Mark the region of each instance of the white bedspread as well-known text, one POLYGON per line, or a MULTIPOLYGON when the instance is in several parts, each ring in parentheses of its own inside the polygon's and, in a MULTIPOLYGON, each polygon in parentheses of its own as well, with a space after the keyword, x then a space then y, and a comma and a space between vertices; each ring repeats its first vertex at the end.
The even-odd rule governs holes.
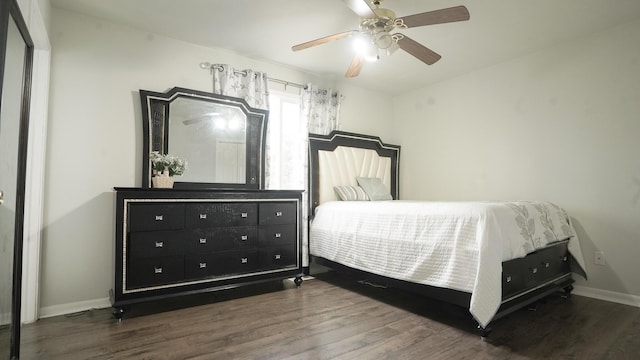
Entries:
POLYGON ((310 253, 354 268, 397 279, 472 293, 470 311, 481 326, 487 326, 497 311, 501 302, 501 262, 521 257, 537 249, 542 248, 554 242, 569 239, 569 250, 583 270, 584 262, 577 238, 566 211, 552 203, 523 201, 513 202, 429 202, 407 201, 331 201, 323 204, 317 208, 310 230, 310 253))

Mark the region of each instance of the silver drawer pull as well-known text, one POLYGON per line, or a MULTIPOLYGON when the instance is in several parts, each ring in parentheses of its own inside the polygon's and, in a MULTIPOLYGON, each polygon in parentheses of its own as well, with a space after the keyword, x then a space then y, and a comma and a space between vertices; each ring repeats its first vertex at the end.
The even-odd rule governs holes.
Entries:
POLYGON ((506 282, 509 283, 512 281, 512 277, 511 276, 507 276, 506 278, 506 282))
POLYGON ((244 212, 242 213, 241 214, 242 219, 243 218, 247 218, 248 217, 248 213, 244 212))
POLYGON ((276 211, 275 214, 276 217, 280 217, 284 214, 280 211, 276 211))
POLYGON ((566 262, 568 259, 568 257, 567 256, 563 256, 562 259, 562 261, 566 262))
POLYGON ((549 268, 550 264, 549 262, 545 262, 541 263, 543 264, 545 268, 549 268))
POLYGON ((155 247, 158 248, 162 248, 164 244, 163 241, 156 241, 155 243, 155 247))
POLYGON ((207 239, 205 238, 200 238, 199 241, 200 244, 205 244, 207 243, 207 239))
POLYGON ((275 238, 281 238, 282 237, 281 233, 276 233, 274 234, 275 238))
POLYGON ((155 217, 155 221, 163 221, 163 215, 156 215, 155 217))
POLYGON ((242 241, 246 241, 248 239, 248 235, 242 235, 241 238, 242 241))
POLYGON ((207 219, 207 215, 206 213, 204 214, 199 214, 199 219, 207 219))
POLYGON ((207 263, 205 261, 204 263, 202 262, 199 263, 199 268, 202 269, 207 267, 207 263))
POLYGON ((154 273, 157 274, 162 274, 163 272, 163 268, 161 267, 154 267, 154 273))
POLYGON ((279 254, 277 254, 273 257, 277 260, 281 259, 281 255, 279 254))
POLYGON ((534 274, 536 274, 538 272, 538 268, 536 267, 532 267, 534 268, 530 268, 531 272, 534 274))
POLYGON ((241 263, 243 263, 243 264, 248 262, 248 258, 244 257, 245 258, 241 258, 241 263))

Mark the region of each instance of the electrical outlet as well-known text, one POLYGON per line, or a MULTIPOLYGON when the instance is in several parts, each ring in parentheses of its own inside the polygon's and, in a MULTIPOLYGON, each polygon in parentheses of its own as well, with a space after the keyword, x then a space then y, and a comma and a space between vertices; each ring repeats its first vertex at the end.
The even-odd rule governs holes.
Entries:
POLYGON ((595 251, 594 254, 594 263, 597 265, 605 265, 604 251, 595 251))

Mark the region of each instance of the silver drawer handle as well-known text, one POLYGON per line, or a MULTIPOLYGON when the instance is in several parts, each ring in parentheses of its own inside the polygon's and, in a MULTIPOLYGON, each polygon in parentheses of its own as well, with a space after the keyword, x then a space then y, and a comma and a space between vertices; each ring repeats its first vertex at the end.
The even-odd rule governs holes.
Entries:
POLYGON ((512 277, 511 276, 507 276, 506 278, 506 282, 509 283, 512 281, 512 277))
POLYGON ((199 214, 199 218, 201 219, 205 219, 207 218, 207 214, 206 213, 204 214, 199 214))
POLYGON ((163 221, 163 215, 156 215, 155 217, 155 221, 163 221))
POLYGON ((244 257, 246 258, 241 258, 241 263, 243 263, 243 264, 248 262, 248 258, 244 257))
POLYGON ((538 268, 536 267, 532 267, 534 268, 530 268, 533 274, 536 274, 538 272, 538 268))
POLYGON ((248 213, 244 212, 242 213, 241 214, 242 219, 243 218, 247 218, 248 217, 248 213))
POLYGON ((248 239, 248 235, 242 235, 241 238, 242 241, 246 241, 248 239))
POLYGON ((207 239, 205 238, 200 238, 199 241, 200 244, 205 244, 207 243, 207 239))
POLYGON ((156 241, 155 243, 155 247, 158 248, 162 248, 164 244, 163 241, 156 241))
POLYGON ((281 255, 279 254, 277 254, 273 257, 277 260, 281 259, 281 255))
POLYGON ((163 268, 161 267, 155 267, 154 269, 154 273, 157 274, 162 274, 163 272, 163 268))
POLYGON ((549 262, 543 262, 543 265, 546 267, 544 268, 549 268, 550 264, 549 262))
POLYGON ((280 211, 276 211, 275 214, 276 217, 280 217, 284 214, 280 211))
POLYGON ((562 261, 566 262, 568 259, 567 255, 566 257, 565 255, 563 258, 562 256, 562 261))
POLYGON ((275 238, 281 238, 282 234, 281 236, 281 233, 276 233, 274 234, 275 238))
POLYGON ((199 262, 199 268, 202 269, 207 267, 207 263, 205 263, 201 262, 200 264, 199 262))

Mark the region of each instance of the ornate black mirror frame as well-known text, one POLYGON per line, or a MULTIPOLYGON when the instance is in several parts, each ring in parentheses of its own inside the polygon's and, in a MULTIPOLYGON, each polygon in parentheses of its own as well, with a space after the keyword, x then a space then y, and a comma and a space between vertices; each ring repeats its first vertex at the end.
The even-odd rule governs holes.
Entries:
POLYGON ((244 183, 194 182, 180 182, 177 177, 173 188, 183 189, 194 188, 219 188, 264 189, 266 131, 268 119, 268 111, 251 107, 243 99, 183 88, 175 87, 165 92, 156 92, 145 90, 140 90, 140 95, 143 125, 143 155, 142 188, 151 188, 152 170, 149 155, 153 150, 165 154, 170 153, 169 131, 171 102, 179 98, 184 98, 206 102, 219 104, 236 108, 243 112, 246 116, 246 177, 244 183))

